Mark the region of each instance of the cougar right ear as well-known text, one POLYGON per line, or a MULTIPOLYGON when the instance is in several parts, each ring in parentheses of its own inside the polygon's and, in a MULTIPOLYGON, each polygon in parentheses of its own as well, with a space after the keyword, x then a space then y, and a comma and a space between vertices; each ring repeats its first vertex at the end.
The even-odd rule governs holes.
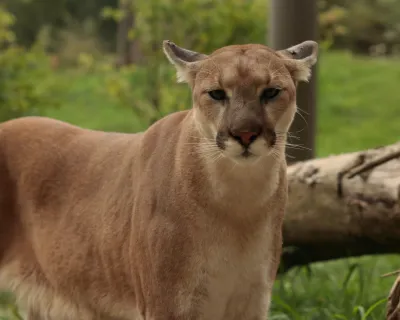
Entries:
POLYGON ((191 72, 195 71, 197 64, 196 63, 208 57, 207 55, 185 49, 178 46, 174 42, 167 40, 163 40, 163 50, 169 61, 175 66, 177 70, 177 74, 178 82, 189 82, 191 77, 191 72))
POLYGON ((317 62, 318 54, 318 43, 314 41, 309 40, 283 50, 278 51, 278 53, 282 54, 286 59, 287 64, 292 71, 293 77, 298 81, 308 81, 311 75, 311 67, 317 62))

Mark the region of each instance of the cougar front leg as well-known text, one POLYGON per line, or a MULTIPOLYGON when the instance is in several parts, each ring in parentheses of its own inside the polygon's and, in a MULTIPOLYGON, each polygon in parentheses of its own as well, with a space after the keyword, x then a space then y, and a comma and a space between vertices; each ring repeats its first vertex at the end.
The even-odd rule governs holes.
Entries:
POLYGON ((263 286, 258 284, 250 287, 248 298, 245 303, 244 308, 232 316, 223 320, 268 320, 269 309, 270 305, 271 295, 271 290, 267 289, 263 286))
MULTIPOLYGON (((258 280, 251 285, 248 290, 248 301, 247 299, 241 313, 235 314, 234 317, 225 320, 268 320, 273 288, 279 265, 282 247, 278 244, 273 251, 273 257, 266 266, 265 270, 269 270, 265 273, 262 273, 258 280)), ((276 242, 274 243, 281 243, 282 236, 280 231, 274 235, 276 242)))

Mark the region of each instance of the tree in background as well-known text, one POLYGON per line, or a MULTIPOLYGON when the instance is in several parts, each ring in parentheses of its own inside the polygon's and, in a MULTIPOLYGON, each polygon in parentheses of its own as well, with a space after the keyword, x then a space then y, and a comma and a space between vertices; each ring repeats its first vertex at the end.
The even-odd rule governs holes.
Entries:
POLYGON ((143 62, 143 57, 141 53, 139 39, 130 37, 131 32, 136 29, 136 12, 134 11, 134 7, 133 2, 129 3, 128 1, 124 0, 119 0, 119 10, 114 14, 114 18, 118 23, 117 35, 116 40, 116 51, 117 61, 116 63, 118 67, 125 65, 134 64, 138 64, 143 62))

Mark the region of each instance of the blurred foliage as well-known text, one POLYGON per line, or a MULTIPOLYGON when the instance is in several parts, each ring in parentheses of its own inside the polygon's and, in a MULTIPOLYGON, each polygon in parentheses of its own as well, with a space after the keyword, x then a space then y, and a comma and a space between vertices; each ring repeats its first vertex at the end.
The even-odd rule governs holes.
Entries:
POLYGON ((50 81, 46 81, 51 74, 51 72, 49 60, 40 44, 33 46, 29 49, 25 49, 14 44, 15 37, 10 28, 15 20, 14 17, 3 8, 0 8, 0 121, 4 121, 13 118, 25 115, 40 115, 44 109, 51 106, 57 106, 57 98, 56 85, 50 81))
POLYGON ((394 54, 399 54, 400 34, 400 4, 398 0, 354 0, 350 1, 344 0, 318 0, 320 14, 319 18, 320 26, 320 38, 329 40, 334 48, 349 48, 353 53, 377 55, 394 54))
MULTIPOLYGON (((207 53, 218 47, 234 43, 247 43, 251 42, 266 43, 268 0, 254 0, 250 1, 236 0, 228 2, 223 0, 216 1, 206 0, 189 0, 177 2, 170 0, 154 1, 120 0, 119 6, 107 6, 102 11, 102 16, 120 23, 129 14, 133 15, 134 27, 129 32, 130 46, 135 46, 147 66, 147 71, 138 66, 140 59, 132 66, 124 66, 120 71, 121 77, 115 74, 109 79, 107 87, 110 93, 123 104, 131 108, 142 117, 147 126, 165 114, 181 108, 178 104, 190 105, 190 96, 171 81, 169 74, 173 67, 165 67, 166 61, 161 49, 162 40, 169 39, 184 47, 200 52, 207 53), (178 103, 171 100, 171 105, 163 91, 162 85, 169 88, 169 95, 178 94, 181 98, 178 103), (120 9, 123 1, 125 10, 120 9), (142 81, 131 81, 138 78, 142 81)), ((318 0, 319 9, 320 39, 322 48, 347 48, 357 53, 379 55, 396 52, 396 44, 400 42, 400 4, 394 0, 318 0)))
POLYGON ((0 292, 0 320, 23 320, 22 316, 20 314, 16 305, 15 304, 15 297, 10 293, 4 292, 0 292))
POLYGON ((114 99, 116 104, 126 107, 131 109, 135 118, 141 119, 140 131, 146 129, 151 123, 172 112, 188 109, 191 105, 191 97, 189 89, 184 85, 179 85, 175 84, 175 71, 171 65, 159 63, 158 65, 154 65, 150 68, 139 66, 126 66, 114 72, 104 74, 107 93, 114 99), (158 83, 158 86, 152 86, 152 83, 158 83))
MULTIPOLYGON (((127 2, 137 17, 136 24, 140 30, 133 30, 130 35, 144 42, 141 46, 145 52, 149 45, 163 34, 175 39, 180 39, 182 34, 186 36, 184 46, 215 48, 222 43, 240 42, 247 35, 250 40, 254 39, 258 42, 265 42, 265 31, 267 24, 266 12, 270 0, 213 0, 187 0, 183 1, 163 0, 121 0, 127 2), (143 37, 145 33, 148 37, 143 37)), ((29 47, 34 43, 43 28, 50 30, 49 50, 58 51, 65 35, 62 30, 68 29, 79 37, 87 21, 91 21, 92 33, 106 50, 113 50, 115 46, 118 21, 123 17, 123 13, 119 12, 120 0, 3 0, 8 10, 18 18, 13 28, 17 39, 17 43, 29 47), (73 23, 82 25, 80 30, 69 28, 73 23), (100 19, 101 15, 117 19, 100 19)), ((319 8, 320 38, 334 48, 350 48, 353 52, 365 54, 384 54, 398 53, 398 45, 400 41, 400 3, 396 0, 317 0, 319 8)))
POLYGON ((52 71, 48 66, 48 58, 38 49, 33 49, 28 51, 19 47, 12 47, 0 52, 0 121, 4 121, 13 118, 28 115, 40 115, 45 108, 50 107, 56 107, 58 102, 55 90, 56 84, 46 81, 52 71))
POLYGON ((64 30, 59 31, 59 39, 56 52, 59 63, 63 66, 75 66, 83 56, 90 56, 91 59, 100 60, 103 54, 102 43, 96 35, 96 27, 93 19, 86 19, 81 22, 71 20, 64 30))
POLYGON ((55 42, 49 43, 48 50, 57 50, 59 43, 62 39, 60 33, 71 25, 72 21, 77 22, 81 22, 87 20, 95 20, 96 35, 100 37, 105 43, 110 44, 109 49, 111 49, 114 45, 116 27, 114 22, 106 21, 99 19, 100 10, 105 6, 115 5, 118 0, 87 0, 83 1, 79 0, 1 0, 7 10, 17 17, 17 21, 13 27, 17 40, 17 44, 29 47, 35 43, 38 35, 44 27, 50 30, 51 39, 55 42))
POLYGON ((10 29, 14 23, 16 18, 2 7, 0 7, 0 48, 4 46, 6 44, 14 41, 15 40, 15 36, 13 32, 10 29))
POLYGON ((127 10, 123 11, 109 7, 104 8, 103 17, 120 21, 129 13, 133 14, 136 23, 134 28, 129 31, 128 35, 131 40, 140 45, 140 56, 145 57, 146 67, 135 65, 122 67, 119 72, 122 78, 115 74, 109 79, 107 88, 112 96, 118 99, 126 106, 131 106, 135 114, 139 114, 147 126, 164 115, 173 111, 185 109, 190 106, 190 95, 188 87, 175 85, 175 71, 173 66, 169 66, 161 48, 162 40, 171 39, 179 45, 199 52, 208 53, 219 47, 234 43, 262 42, 265 38, 267 24, 265 23, 267 14, 265 0, 246 1, 238 0, 231 0, 228 7, 226 0, 189 0, 177 2, 173 0, 147 1, 140 1, 126 0, 127 10), (189 18, 195 14, 197 18, 189 18), (179 97, 178 101, 172 97, 179 97))

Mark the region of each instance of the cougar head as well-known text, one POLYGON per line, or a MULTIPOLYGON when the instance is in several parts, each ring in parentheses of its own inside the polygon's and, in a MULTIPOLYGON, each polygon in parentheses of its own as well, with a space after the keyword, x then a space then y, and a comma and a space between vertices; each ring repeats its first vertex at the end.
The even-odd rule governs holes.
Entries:
POLYGON ((194 114, 196 123, 208 147, 213 146, 218 149, 220 153, 236 162, 249 163, 250 159, 257 159, 284 150, 287 133, 296 113, 296 86, 299 81, 308 81, 311 74, 311 67, 317 62, 318 44, 313 41, 306 41, 284 50, 275 51, 266 46, 258 44, 236 45, 223 47, 208 55, 188 50, 180 47, 167 39, 163 44, 164 53, 177 70, 178 82, 187 82, 192 90, 194 114))

